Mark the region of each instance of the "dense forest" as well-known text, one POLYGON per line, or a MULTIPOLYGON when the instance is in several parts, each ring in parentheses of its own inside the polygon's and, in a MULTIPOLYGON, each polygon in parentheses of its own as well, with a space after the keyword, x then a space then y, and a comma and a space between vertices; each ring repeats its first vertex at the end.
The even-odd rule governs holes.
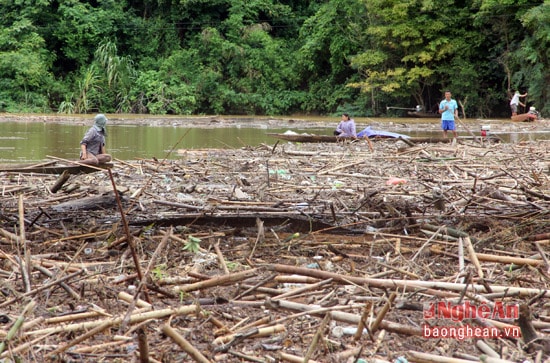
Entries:
POLYGON ((94 0, 0 0, 2 12, 0 32, 0 112, 114 113, 189 114, 254 114, 258 115, 331 114, 347 111, 357 116, 377 116, 399 111, 392 108, 421 106, 428 111, 436 107, 445 90, 450 89, 469 117, 509 116, 509 98, 515 89, 528 93, 527 104, 536 106, 545 115, 550 114, 550 2, 533 0, 289 0, 94 0))

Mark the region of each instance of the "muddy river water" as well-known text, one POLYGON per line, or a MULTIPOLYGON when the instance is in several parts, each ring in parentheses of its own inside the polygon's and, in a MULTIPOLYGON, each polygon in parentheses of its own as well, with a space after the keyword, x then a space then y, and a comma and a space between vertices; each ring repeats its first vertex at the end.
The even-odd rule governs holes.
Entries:
MULTIPOLYGON (((108 124, 107 149, 116 159, 125 160, 144 158, 173 159, 178 158, 177 149, 226 148, 237 148, 247 146, 256 146, 263 143, 272 144, 277 140, 267 133, 280 133, 290 130, 300 133, 304 132, 318 134, 330 135, 338 122, 338 118, 293 119, 291 118, 279 119, 245 117, 210 117, 190 119, 171 117, 164 118, 141 116, 127 117, 111 116, 108 124)), ((16 121, 10 118, 1 121, 0 146, 0 163, 26 163, 46 160, 50 156, 68 159, 78 159, 80 141, 92 122, 92 116, 88 115, 78 118, 55 120, 35 118, 27 121, 23 118, 16 121)), ((468 132, 459 125, 459 135, 469 136, 472 132, 479 136, 479 124, 492 124, 492 132, 502 138, 504 142, 516 142, 527 140, 550 139, 550 129, 545 127, 514 123, 507 120, 476 120, 478 121, 465 123, 468 132)), ((356 118, 359 130, 368 125, 375 129, 392 131, 419 137, 440 136, 439 119, 375 118, 356 118)))

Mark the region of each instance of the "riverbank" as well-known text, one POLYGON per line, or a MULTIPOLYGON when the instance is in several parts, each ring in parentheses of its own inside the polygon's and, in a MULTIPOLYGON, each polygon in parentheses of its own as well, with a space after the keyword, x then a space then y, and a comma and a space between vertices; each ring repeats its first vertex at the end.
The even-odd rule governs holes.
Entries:
POLYGON ((497 327, 501 333, 510 325, 525 329, 515 318, 503 315, 485 319, 426 319, 425 307, 434 302, 456 303, 464 298, 473 306, 521 306, 530 312, 523 321, 533 325, 537 341, 525 342, 517 336, 483 341, 503 359, 510 362, 550 355, 540 347, 550 330, 550 266, 548 260, 550 181, 549 141, 479 144, 473 141, 409 146, 400 141, 384 140, 328 144, 295 144, 275 141, 271 144, 233 149, 178 150, 178 160, 115 160, 111 173, 105 171, 69 177, 54 194, 52 190, 61 176, 19 172, 2 172, 2 226, 0 233, 4 326, 0 326, 2 340, 19 315, 27 318, 3 356, 17 356, 25 360, 48 360, 52 353, 61 359, 85 362, 135 360, 140 353, 149 355, 151 361, 187 361, 198 351, 210 361, 234 362, 276 360, 287 361, 350 362, 360 358, 392 363, 401 356, 413 362, 418 350, 431 355, 433 362, 449 357, 481 357, 476 339, 430 339, 424 336, 422 326, 497 327), (346 332, 358 327, 363 316, 370 333, 354 336, 346 332), (185 354, 178 344, 183 336, 189 344, 185 354))

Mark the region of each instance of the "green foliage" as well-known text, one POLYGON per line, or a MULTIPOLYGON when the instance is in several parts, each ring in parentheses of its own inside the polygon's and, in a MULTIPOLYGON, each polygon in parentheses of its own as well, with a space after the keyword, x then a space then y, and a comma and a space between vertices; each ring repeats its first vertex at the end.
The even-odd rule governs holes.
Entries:
POLYGON ((183 248, 183 249, 193 253, 195 253, 199 251, 201 239, 194 237, 191 235, 189 235, 183 248))
POLYGON ((0 109, 15 112, 46 112, 52 109, 67 113, 83 113, 92 111, 167 114, 283 114, 302 112, 333 114, 353 110, 354 115, 380 115, 390 105, 402 106, 421 105, 428 110, 439 101, 445 89, 449 89, 475 115, 508 114, 507 95, 514 88, 529 89, 529 102, 550 114, 550 53, 550 4, 543 0, 469 0, 458 2, 447 0, 328 0, 323 2, 258 0, 165 0, 138 2, 106 0, 90 2, 70 0, 60 2, 38 1, 3 1, 0 23, 0 109))
POLYGON ((165 277, 166 276, 166 272, 167 266, 166 264, 158 264, 160 265, 156 265, 154 269, 151 271, 153 275, 156 280, 159 280, 165 277))

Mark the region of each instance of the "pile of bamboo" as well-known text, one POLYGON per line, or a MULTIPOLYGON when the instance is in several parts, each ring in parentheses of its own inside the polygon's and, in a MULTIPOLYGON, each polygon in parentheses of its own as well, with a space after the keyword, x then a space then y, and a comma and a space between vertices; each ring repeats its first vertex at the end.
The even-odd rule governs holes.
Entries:
POLYGON ((550 360, 550 228, 549 217, 550 195, 549 142, 510 144, 435 144, 410 146, 399 142, 359 142, 338 144, 277 144, 237 150, 180 150, 177 159, 115 161, 113 169, 69 177, 60 185, 58 176, 20 172, 2 173, 0 248, 0 359, 31 361, 60 360, 90 362, 142 361, 253 362, 434 362, 542 362, 550 360), (471 331, 497 335, 463 339, 429 335, 438 329, 446 332, 471 331), (492 312, 488 317, 475 314, 483 311, 492 312))

